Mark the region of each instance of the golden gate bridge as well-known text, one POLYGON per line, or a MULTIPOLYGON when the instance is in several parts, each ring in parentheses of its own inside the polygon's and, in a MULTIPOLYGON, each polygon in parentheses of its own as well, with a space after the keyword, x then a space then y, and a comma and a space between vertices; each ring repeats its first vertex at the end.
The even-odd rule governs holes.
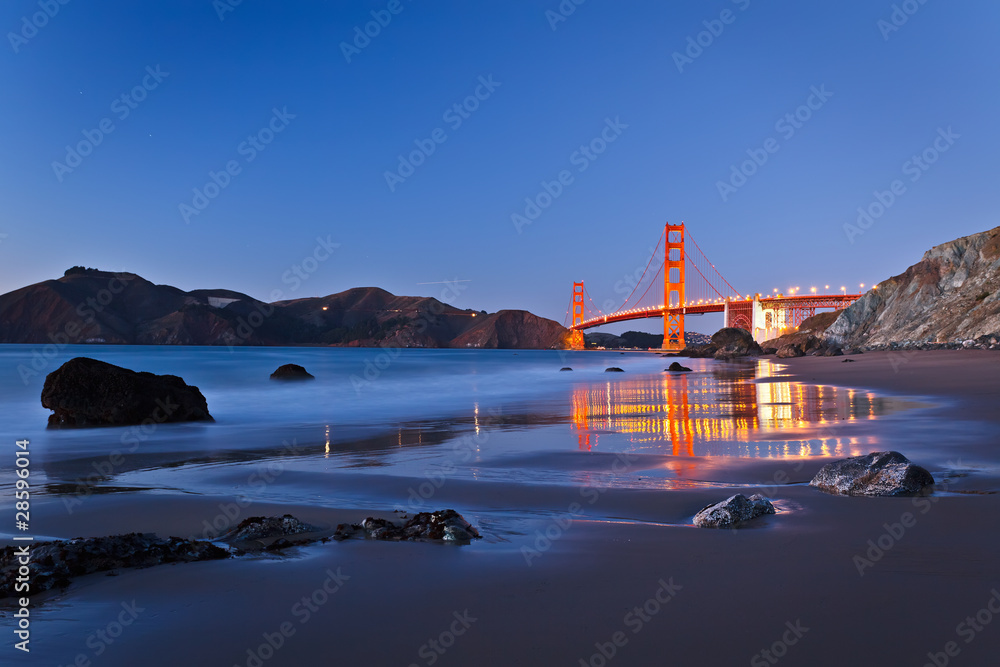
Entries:
POLYGON ((685 347, 685 316, 719 312, 724 314, 724 326, 744 328, 759 342, 776 337, 796 328, 807 318, 815 315, 817 309, 827 308, 838 309, 846 307, 861 297, 860 293, 849 293, 817 294, 814 287, 808 295, 782 294, 741 293, 727 281, 703 252, 682 221, 680 225, 666 224, 641 277, 620 307, 607 314, 594 304, 582 281, 573 283, 572 297, 567 315, 573 349, 583 349, 583 330, 622 321, 662 317, 664 326, 663 350, 678 351, 685 347))

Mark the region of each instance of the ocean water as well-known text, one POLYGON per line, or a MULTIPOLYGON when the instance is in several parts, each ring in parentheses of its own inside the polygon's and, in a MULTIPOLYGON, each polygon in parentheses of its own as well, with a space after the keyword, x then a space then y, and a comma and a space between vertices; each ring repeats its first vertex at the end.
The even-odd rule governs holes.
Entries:
MULTIPOLYGON (((327 502, 328 477, 336 473, 501 481, 513 484, 593 484, 667 488, 698 477, 694 461, 853 455, 870 452, 879 443, 869 432, 851 425, 883 418, 906 408, 905 401, 861 391, 788 382, 780 376, 780 366, 765 360, 725 363, 708 360, 682 360, 694 370, 684 375, 662 372, 671 360, 650 352, 462 350, 389 350, 346 348, 237 348, 110 346, 74 346, 45 359, 42 347, 0 345, 0 396, 5 440, 30 439, 35 493, 54 496, 140 490, 205 494, 248 493, 250 470, 266 471, 268 462, 280 461, 280 469, 308 473, 312 483, 267 485, 263 498, 279 502, 327 502), (45 375, 74 356, 87 356, 135 370, 179 375, 204 393, 215 422, 50 430, 40 396, 45 375), (622 454, 651 457, 640 475, 590 470, 583 455, 622 454), (301 383, 271 382, 270 372, 286 362, 304 366, 318 379, 301 383), (624 373, 604 372, 610 366, 621 367, 624 373)), ((13 484, 13 455, 0 460, 0 490, 13 484)), ((338 495, 335 502, 362 505, 374 501, 338 495)))

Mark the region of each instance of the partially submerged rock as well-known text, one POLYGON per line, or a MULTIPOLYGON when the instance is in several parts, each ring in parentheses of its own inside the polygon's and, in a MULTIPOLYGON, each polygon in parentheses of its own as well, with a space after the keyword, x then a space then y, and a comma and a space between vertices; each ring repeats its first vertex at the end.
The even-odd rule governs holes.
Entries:
POLYGON ((317 528, 304 523, 289 513, 279 517, 275 516, 267 517, 262 516, 250 517, 242 521, 231 531, 219 538, 228 542, 238 542, 276 538, 282 538, 293 535, 304 533, 314 532, 317 528))
MULTIPOLYGON (((72 578, 94 573, 133 567, 149 567, 161 564, 179 562, 191 562, 230 558, 230 552, 208 542, 169 537, 165 539, 152 534, 132 533, 107 537, 83 538, 36 543, 31 545, 30 579, 32 592, 36 593, 56 587, 66 588, 72 578)), ((0 551, 0 598, 14 596, 16 580, 20 565, 16 546, 9 546, 0 551)))
POLYGON ((172 375, 157 375, 146 372, 137 372, 90 358, 78 357, 65 363, 47 376, 41 394, 42 406, 54 411, 47 421, 50 426, 92 426, 154 424, 170 422, 214 421, 208 411, 206 400, 197 387, 186 384, 182 378, 172 375))
POLYGON ((856 496, 898 496, 919 494, 925 487, 935 484, 932 475, 925 469, 912 463, 901 453, 893 451, 876 452, 863 456, 852 457, 826 464, 810 482, 810 485, 831 493, 856 496))
POLYGON ((570 371, 574 370, 570 367, 564 367, 559 370, 561 371, 570 371))
POLYGON ((669 367, 665 370, 669 372, 691 372, 693 369, 683 366, 677 362, 672 362, 669 367))
POLYGON ((293 381, 308 380, 314 380, 316 377, 309 373, 303 366, 295 364, 286 364, 279 367, 270 375, 270 379, 275 380, 293 381))
POLYGON ((694 524, 700 527, 714 528, 735 527, 760 516, 776 513, 770 501, 759 494, 755 494, 748 498, 741 494, 737 494, 721 502, 705 507, 694 516, 694 524))
POLYGON ((605 369, 605 372, 624 372, 624 370, 618 367, 610 367, 605 369))
POLYGON ((360 533, 371 539, 396 541, 413 540, 438 540, 450 542, 466 543, 474 539, 482 539, 479 531, 454 510, 448 509, 439 511, 418 513, 401 526, 386 519, 369 517, 359 524, 340 524, 334 537, 339 540, 348 539, 360 533))

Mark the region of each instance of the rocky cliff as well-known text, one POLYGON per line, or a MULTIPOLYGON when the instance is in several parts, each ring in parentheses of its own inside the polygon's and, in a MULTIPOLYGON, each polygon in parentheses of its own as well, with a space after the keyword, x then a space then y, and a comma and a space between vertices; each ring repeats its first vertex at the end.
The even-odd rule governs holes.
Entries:
POLYGON ((921 260, 901 274, 880 283, 839 315, 824 334, 829 343, 853 347, 886 345, 905 342, 928 343, 954 343, 1000 333, 1000 226, 989 231, 965 237, 937 246, 926 252, 921 260))
POLYGON ((566 347, 569 331, 554 321, 539 317, 526 311, 512 310, 503 310, 479 319, 471 328, 459 335, 450 342, 450 347, 485 348, 513 348, 546 349, 566 347))
POLYGON ((74 266, 61 278, 34 284, 0 296, 0 343, 56 344, 99 343, 115 344, 248 345, 320 345, 409 347, 549 348, 562 346, 567 332, 560 324, 522 311, 503 311, 489 316, 485 311, 461 310, 432 298, 397 296, 379 288, 356 288, 328 296, 267 303, 238 292, 222 289, 185 291, 166 285, 157 285, 132 273, 113 273, 74 266))

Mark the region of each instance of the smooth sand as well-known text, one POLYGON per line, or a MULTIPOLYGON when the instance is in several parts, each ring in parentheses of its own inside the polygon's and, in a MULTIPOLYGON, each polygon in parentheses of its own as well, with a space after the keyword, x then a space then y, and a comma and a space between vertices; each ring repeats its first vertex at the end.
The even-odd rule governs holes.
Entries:
MULTIPOLYGON (((71 664, 79 653, 96 665, 769 665, 761 650, 774 648, 780 665, 923 665, 952 642, 952 665, 994 665, 1000 652, 1000 614, 981 613, 976 625, 959 625, 985 608, 1000 585, 1000 474, 1000 439, 996 433, 999 353, 958 351, 911 353, 894 373, 890 352, 839 358, 788 359, 788 370, 801 380, 933 398, 934 407, 858 426, 950 481, 933 499, 831 497, 804 484, 827 459, 692 461, 704 485, 672 490, 613 489, 599 494, 587 488, 450 480, 437 490, 429 506, 454 507, 479 526, 487 538, 470 546, 354 541, 314 545, 286 559, 261 558, 169 566, 87 577, 35 610, 33 653, 28 659, 4 645, 2 664, 71 664), (740 531, 699 529, 687 525, 698 508, 737 492, 755 492, 750 483, 763 484, 782 512, 740 531), (96 637, 132 601, 144 610, 110 645, 96 637), (277 651, 257 649, 284 624, 294 632, 277 651), (881 540, 885 548, 859 576, 857 561, 881 540), (528 565, 522 547, 540 549, 528 565), (314 594, 315 612, 300 603, 314 594), (950 459, 970 462, 948 468, 950 459)), ((148 492, 94 496, 69 517, 58 500, 35 502, 35 523, 58 537, 138 531, 191 536, 231 498, 148 492)), ((343 472, 330 481, 332 493, 398 499, 421 480, 343 472)), ((379 511, 254 503, 252 514, 289 512, 308 522, 330 525, 372 514, 391 517, 392 504, 379 511)), ((612 468, 614 456, 566 453, 550 463, 572 469, 612 468)), ((279 484, 305 482, 310 473, 288 471, 279 484)), ((671 457, 648 457, 638 467, 669 466, 671 457)))

